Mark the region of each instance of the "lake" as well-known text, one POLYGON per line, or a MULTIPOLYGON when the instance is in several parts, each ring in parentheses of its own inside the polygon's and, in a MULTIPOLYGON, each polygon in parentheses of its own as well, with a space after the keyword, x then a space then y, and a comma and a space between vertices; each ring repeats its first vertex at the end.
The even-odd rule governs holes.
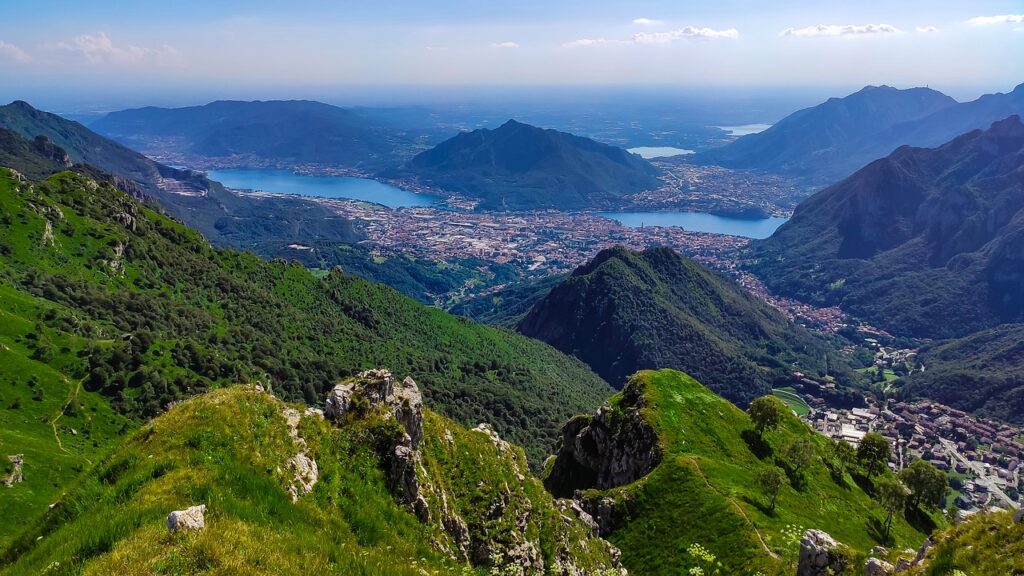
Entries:
POLYGON ((647 159, 694 154, 693 150, 684 149, 672 147, 635 147, 627 150, 627 151, 641 156, 642 158, 647 159))
POLYGON ((286 170, 268 169, 227 169, 207 171, 208 177, 230 188, 285 194, 330 198, 341 198, 366 201, 384 205, 392 208, 420 206, 428 206, 439 200, 435 197, 406 191, 372 179, 342 176, 314 176, 298 175, 286 170))
POLYGON ((728 132, 730 136, 742 136, 759 133, 771 127, 771 124, 755 123, 757 124, 750 124, 731 126, 715 126, 715 127, 728 132))
POLYGON ((634 228, 645 226, 676 226, 688 231, 725 234, 758 239, 767 238, 789 218, 773 217, 761 219, 747 219, 694 212, 629 212, 627 213, 598 213, 597 215, 618 221, 622 225, 634 228))

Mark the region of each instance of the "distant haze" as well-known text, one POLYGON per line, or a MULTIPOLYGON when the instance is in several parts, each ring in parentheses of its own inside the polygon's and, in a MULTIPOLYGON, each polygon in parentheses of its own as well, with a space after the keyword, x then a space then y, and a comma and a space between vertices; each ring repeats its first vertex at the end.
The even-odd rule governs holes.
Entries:
POLYGON ((1024 31, 1020 0, 823 3, 806 0, 778 3, 737 0, 699 4, 662 0, 630 2, 524 0, 512 3, 461 0, 360 3, 296 0, 283 4, 268 0, 184 1, 178 2, 97 0, 92 2, 5 2, 0 11, 0 98, 44 100, 44 106, 97 110, 104 106, 192 104, 217 98, 285 98, 308 97, 375 104, 384 101, 458 97, 458 91, 407 90, 402 86, 481 86, 530 87, 588 85, 746 87, 832 87, 831 94, 842 95, 844 88, 883 83, 901 87, 928 85, 963 100, 991 91, 1007 91, 1024 79, 1024 31))

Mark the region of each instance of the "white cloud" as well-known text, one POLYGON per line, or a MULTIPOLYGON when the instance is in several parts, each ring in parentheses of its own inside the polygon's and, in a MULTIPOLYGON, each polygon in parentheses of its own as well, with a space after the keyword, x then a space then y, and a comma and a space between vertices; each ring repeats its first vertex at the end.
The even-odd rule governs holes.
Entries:
POLYGON ((932 26, 916 26, 915 28, 917 32, 922 33, 934 33, 939 32, 939 28, 932 26))
POLYGON ((28 62, 31 58, 26 52, 17 46, 0 40, 0 60, 12 61, 18 63, 28 62))
POLYGON ((824 37, 853 36, 877 34, 899 33, 903 31, 889 24, 867 24, 865 25, 822 25, 810 26, 802 28, 788 28, 779 34, 781 36, 810 37, 824 37))
POLYGON ((519 43, 507 41, 505 42, 492 43, 490 47, 496 48, 509 49, 513 49, 520 48, 519 43))
POLYGON ((636 25, 646 26, 660 24, 661 22, 660 20, 656 20, 648 18, 637 18, 633 19, 632 23, 636 25))
POLYGON ((562 46, 566 48, 585 47, 606 45, 612 43, 617 43, 620 41, 613 41, 603 38, 583 38, 562 44, 562 46))
POLYGON ((982 16, 976 17, 965 21, 965 24, 973 26, 978 26, 1008 23, 1024 23, 1024 14, 1006 14, 1008 15, 982 16))
POLYGON ((158 48, 152 48, 129 45, 116 45, 103 31, 96 35, 85 34, 77 36, 69 42, 61 42, 56 46, 61 49, 79 54, 90 64, 152 65, 171 66, 180 66, 182 62, 180 53, 173 46, 165 45, 158 48))
POLYGON ((699 28, 692 26, 688 26, 674 31, 665 32, 643 33, 637 33, 632 38, 632 42, 640 44, 663 44, 683 39, 694 38, 716 39, 723 38, 736 39, 739 35, 738 31, 734 28, 719 30, 708 28, 699 28))

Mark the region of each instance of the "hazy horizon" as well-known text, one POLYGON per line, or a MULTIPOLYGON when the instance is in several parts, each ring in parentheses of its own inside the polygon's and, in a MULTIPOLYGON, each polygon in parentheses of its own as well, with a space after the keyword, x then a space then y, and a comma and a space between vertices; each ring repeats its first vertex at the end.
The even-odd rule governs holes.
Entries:
POLYGON ((681 5, 663 0, 625 3, 527 0, 510 5, 462 0, 422 3, 405 0, 382 5, 354 5, 298 0, 285 6, 267 1, 181 2, 172 6, 146 0, 125 6, 109 1, 10 4, 0 8, 0 73, 9 80, 0 89, 0 100, 26 99, 45 108, 77 112, 147 105, 183 106, 223 99, 316 99, 342 105, 394 105, 456 103, 475 97, 485 102, 497 97, 535 99, 567 91, 579 94, 595 90, 783 94, 788 91, 821 97, 845 95, 865 85, 930 86, 961 100, 1011 89, 1024 78, 1024 62, 1011 56, 1024 46, 1024 19, 1019 2, 992 0, 972 3, 911 1, 897 4, 794 1, 770 6, 746 0, 681 5))

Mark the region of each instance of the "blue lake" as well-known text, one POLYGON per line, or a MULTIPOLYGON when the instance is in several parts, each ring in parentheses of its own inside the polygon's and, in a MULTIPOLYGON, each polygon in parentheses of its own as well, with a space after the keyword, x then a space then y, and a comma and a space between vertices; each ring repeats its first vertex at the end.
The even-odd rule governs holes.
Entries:
POLYGON ((638 155, 645 159, 649 159, 694 154, 693 150, 684 149, 673 147, 653 146, 647 147, 637 147, 628 149, 627 151, 638 155))
POLYGON ((635 228, 643 226, 676 226, 688 231, 734 235, 757 239, 766 238, 785 222, 788 218, 774 217, 759 219, 746 219, 695 212, 630 212, 626 213, 599 213, 597 215, 615 220, 625 226, 635 228))
POLYGON ((341 198, 366 201, 381 204, 392 208, 430 205, 437 201, 436 197, 406 191, 372 179, 342 176, 313 176, 297 175, 287 170, 267 169, 226 169, 208 171, 208 177, 230 188, 276 193, 331 198, 341 198))

